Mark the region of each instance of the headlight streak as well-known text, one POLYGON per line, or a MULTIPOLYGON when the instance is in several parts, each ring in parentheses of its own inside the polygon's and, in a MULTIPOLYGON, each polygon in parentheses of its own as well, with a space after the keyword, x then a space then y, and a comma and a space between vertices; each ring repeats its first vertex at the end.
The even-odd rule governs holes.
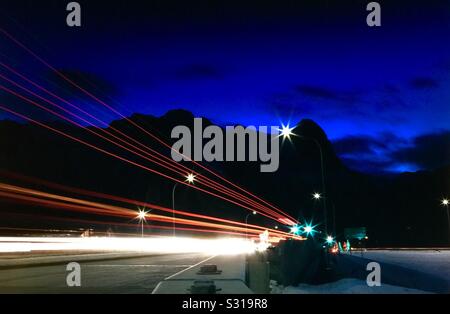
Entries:
POLYGON ((0 237, 0 253, 22 252, 45 251, 58 251, 71 252, 69 251, 120 252, 165 253, 201 253, 211 255, 248 254, 264 248, 253 242, 244 239, 232 238, 208 239, 200 239, 185 237, 179 237, 175 238, 171 237, 133 238, 105 237, 80 238, 72 237, 0 237))

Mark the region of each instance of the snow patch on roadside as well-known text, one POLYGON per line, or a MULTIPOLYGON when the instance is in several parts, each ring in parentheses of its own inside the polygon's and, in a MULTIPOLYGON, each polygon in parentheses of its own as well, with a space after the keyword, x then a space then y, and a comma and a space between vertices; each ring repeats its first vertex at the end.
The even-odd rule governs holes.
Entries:
POLYGON ((285 287, 276 284, 276 282, 271 281, 271 294, 423 294, 428 292, 403 287, 384 284, 378 287, 369 287, 364 280, 348 278, 334 282, 318 285, 301 284, 296 287, 289 286, 285 287))
POLYGON ((435 250, 423 251, 403 250, 399 251, 389 250, 378 250, 376 251, 367 251, 362 254, 362 257, 371 260, 393 264, 410 269, 419 271, 442 278, 450 282, 450 250, 435 250))

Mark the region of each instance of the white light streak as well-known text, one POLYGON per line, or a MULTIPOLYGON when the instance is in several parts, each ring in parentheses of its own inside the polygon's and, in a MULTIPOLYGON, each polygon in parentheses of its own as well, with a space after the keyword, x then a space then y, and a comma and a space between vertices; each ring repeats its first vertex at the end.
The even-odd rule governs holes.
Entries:
POLYGON ((76 237, 0 237, 0 253, 22 252, 45 251, 91 251, 100 252, 104 251, 113 252, 139 252, 162 253, 199 253, 219 255, 229 255, 249 253, 266 249, 266 246, 259 244, 249 240, 234 238, 204 239, 181 237, 128 238, 102 237, 92 237, 86 238, 76 237))

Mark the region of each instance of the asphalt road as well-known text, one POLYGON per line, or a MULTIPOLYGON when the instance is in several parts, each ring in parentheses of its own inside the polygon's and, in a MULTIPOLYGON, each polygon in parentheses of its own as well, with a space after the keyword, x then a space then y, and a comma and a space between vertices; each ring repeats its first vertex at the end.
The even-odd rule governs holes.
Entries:
POLYGON ((168 255, 159 255, 143 257, 86 262, 80 262, 81 268, 81 287, 68 287, 66 283, 66 277, 69 272, 66 269, 66 264, 4 269, 0 269, 0 293, 141 293, 146 294, 151 293, 154 288, 161 280, 201 261, 209 257, 201 254, 172 254, 168 255))

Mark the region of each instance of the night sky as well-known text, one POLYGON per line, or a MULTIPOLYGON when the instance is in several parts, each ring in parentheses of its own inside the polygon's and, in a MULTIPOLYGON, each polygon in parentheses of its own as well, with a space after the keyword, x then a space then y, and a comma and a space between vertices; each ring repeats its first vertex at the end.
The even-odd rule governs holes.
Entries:
MULTIPOLYGON (((305 118, 313 119, 323 128, 334 144, 335 150, 349 167, 370 173, 411 171, 436 168, 450 163, 450 1, 380 1, 382 8, 382 27, 370 29, 366 24, 366 1, 279 1, 178 1, 79 1, 82 6, 82 28, 70 28, 65 25, 67 1, 6 1, 0 3, 0 25, 59 69, 90 84, 92 91, 128 116, 135 112, 160 115, 171 109, 183 108, 210 119, 217 124, 273 125, 294 124, 305 118)), ((0 35, 0 58, 49 88, 65 95, 108 121, 115 118, 70 88, 5 38, 0 35)), ((3 103, 9 99, 0 91, 0 99, 3 103)), ((7 117, 1 111, 0 118, 7 117)), ((7 73, 2 67, 0 73, 7 73)))

